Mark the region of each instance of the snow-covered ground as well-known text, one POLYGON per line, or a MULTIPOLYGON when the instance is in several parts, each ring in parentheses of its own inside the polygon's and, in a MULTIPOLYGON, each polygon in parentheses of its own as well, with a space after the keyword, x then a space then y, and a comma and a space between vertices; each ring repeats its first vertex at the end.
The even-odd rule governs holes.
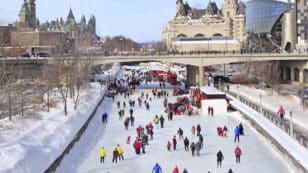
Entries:
MULTIPOLYGON (((157 162, 162 166, 163 172, 171 172, 173 168, 177 165, 182 172, 185 167, 191 173, 205 172, 210 171, 216 173, 226 173, 230 167, 236 173, 244 172, 255 173, 263 172, 278 173, 288 173, 293 172, 290 166, 272 149, 270 144, 265 139, 249 126, 244 124, 245 131, 246 135, 241 137, 239 145, 244 153, 240 164, 235 164, 234 150, 237 144, 234 141, 233 129, 240 123, 241 116, 237 112, 211 117, 204 115, 195 115, 190 117, 186 115, 177 116, 171 121, 166 120, 164 129, 154 127, 154 139, 149 141, 149 146, 146 146, 146 154, 138 155, 135 154, 132 144, 126 144, 126 137, 131 136, 133 140, 136 136, 136 128, 139 124, 144 126, 148 123, 153 121, 154 116, 163 114, 164 109, 162 99, 153 99, 150 105, 152 110, 148 111, 143 107, 139 108, 138 106, 134 108, 134 115, 136 118, 135 126, 125 132, 123 121, 118 119, 118 110, 115 104, 118 100, 127 102, 128 98, 124 99, 124 96, 117 96, 115 102, 110 99, 106 99, 103 105, 98 109, 102 112, 96 115, 85 134, 75 146, 68 156, 67 155, 61 165, 56 172, 63 173, 69 172, 92 173, 99 172, 122 173, 128 173, 132 172, 137 173, 151 172, 154 164, 157 162), (188 137, 190 141, 197 142, 197 137, 191 134, 191 126, 201 124, 204 140, 204 147, 201 151, 201 156, 192 157, 190 152, 185 152, 183 142, 178 140, 178 146, 176 151, 167 151, 167 141, 171 141, 173 136, 177 134, 177 130, 180 126, 184 131, 184 136, 188 137), (119 143, 124 149, 124 154, 125 160, 117 163, 112 163, 112 151, 119 143), (217 136, 216 127, 226 125, 229 129, 229 137, 225 138, 217 136), (216 168, 216 154, 218 150, 222 151, 225 158, 221 168, 216 168), (100 163, 99 152, 101 147, 105 147, 107 151, 107 158, 104 164, 100 163), (106 111, 110 114, 107 125, 102 125, 101 120, 101 114, 106 111)), ((141 95, 141 90, 137 90, 135 94, 129 98, 134 99, 141 95)), ((172 96, 168 98, 171 101, 175 101, 176 97, 172 96)), ((128 105, 125 110, 126 116, 128 116, 128 105)), ((142 90, 146 92, 150 92, 150 90, 142 90)))
MULTIPOLYGON (((8 118, 0 119, 0 173, 40 173, 46 170, 50 165, 62 152, 91 114, 103 96, 107 88, 99 83, 91 83, 89 87, 81 94, 80 104, 76 112, 73 108, 73 100, 69 99, 68 102, 68 115, 64 116, 63 106, 60 102, 55 108, 51 108, 49 112, 41 112, 35 115, 28 117, 15 116, 11 122, 8 118)), ((119 67, 116 63, 110 70, 109 74, 112 78, 117 74, 119 67)))
POLYGON ((296 125, 300 125, 301 127, 306 129, 308 133, 308 109, 303 110, 300 99, 296 96, 290 95, 279 95, 276 93, 271 94, 271 92, 260 89, 252 88, 254 87, 249 87, 242 85, 230 85, 230 90, 236 93, 239 91, 240 95, 244 96, 248 98, 256 103, 259 103, 259 96, 262 95, 262 104, 264 108, 277 112, 280 106, 284 107, 286 111, 286 118, 289 118, 289 112, 292 111, 292 115, 293 121, 296 125))

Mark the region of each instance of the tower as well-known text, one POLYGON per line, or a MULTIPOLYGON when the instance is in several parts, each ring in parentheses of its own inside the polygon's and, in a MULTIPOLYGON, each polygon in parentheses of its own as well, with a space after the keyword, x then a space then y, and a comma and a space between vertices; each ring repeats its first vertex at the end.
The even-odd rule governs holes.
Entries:
POLYGON ((19 12, 19 22, 25 23, 29 23, 29 19, 30 19, 31 12, 29 8, 29 2, 28 4, 27 0, 24 0, 24 3, 21 8, 19 12))
POLYGON ((236 15, 237 8, 238 4, 238 1, 236 0, 225 0, 223 5, 222 6, 221 11, 222 9, 222 14, 225 18, 229 18, 234 19, 234 18, 236 15))
POLYGON ((31 12, 29 18, 30 16, 29 22, 29 26, 33 28, 34 28, 38 27, 36 26, 37 24, 36 19, 37 21, 36 14, 36 7, 35 0, 30 0, 30 2, 28 4, 30 11, 31 12))

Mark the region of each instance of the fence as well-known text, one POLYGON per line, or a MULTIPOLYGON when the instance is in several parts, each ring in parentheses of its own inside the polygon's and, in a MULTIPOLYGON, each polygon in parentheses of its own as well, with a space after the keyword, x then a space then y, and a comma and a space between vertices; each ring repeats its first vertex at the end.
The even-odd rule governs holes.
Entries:
MULTIPOLYGON (((247 98, 229 90, 226 90, 225 92, 237 99, 241 102, 245 104, 251 108, 258 112, 269 120, 276 126, 286 133, 291 137, 292 137, 292 133, 290 129, 290 120, 280 120, 277 113, 270 110, 264 108, 260 109, 260 104, 252 101, 247 98), (262 110, 262 112, 259 111, 262 110)), ((293 138, 301 145, 308 149, 308 136, 304 134, 308 133, 306 132, 299 127, 295 126, 293 126, 293 138)))

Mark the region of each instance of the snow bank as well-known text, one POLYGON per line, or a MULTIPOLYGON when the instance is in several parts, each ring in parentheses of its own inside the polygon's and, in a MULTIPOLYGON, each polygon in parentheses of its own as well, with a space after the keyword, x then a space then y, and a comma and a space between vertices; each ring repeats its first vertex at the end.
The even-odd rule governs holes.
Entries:
MULTIPOLYGON (((63 108, 59 107, 53 110, 49 113, 41 113, 44 118, 28 130, 24 132, 13 140, 0 145, 0 172, 13 173, 25 172, 36 173, 42 173, 54 160, 57 157, 62 153, 64 149, 87 119, 92 111, 94 110, 97 104, 101 99, 103 95, 101 92, 101 88, 100 84, 93 84, 86 94, 84 99, 85 101, 79 107, 77 112, 72 109, 68 110, 69 114, 66 117, 63 112, 63 108)), ((68 102, 68 108, 73 108, 73 102, 68 102)), ((106 90, 106 88, 104 88, 103 94, 106 90)))
MULTIPOLYGON (((256 111, 252 109, 246 105, 234 99, 229 103, 231 104, 236 108, 240 110, 246 115, 248 116, 257 123, 261 127, 271 136, 286 150, 307 170, 308 170, 308 157, 307 150, 296 141, 295 140, 290 138, 287 134, 280 129, 274 125, 267 119, 256 111)), ((232 96, 228 96, 231 97, 232 99, 232 96)))

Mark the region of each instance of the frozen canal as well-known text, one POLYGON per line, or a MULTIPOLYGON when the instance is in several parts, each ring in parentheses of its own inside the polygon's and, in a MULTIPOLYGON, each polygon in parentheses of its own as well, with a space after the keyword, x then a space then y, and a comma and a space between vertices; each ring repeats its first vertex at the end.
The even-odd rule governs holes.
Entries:
MULTIPOLYGON (((123 108, 122 102, 126 100, 125 116, 129 116, 129 111, 128 98, 118 95, 113 103, 111 98, 106 98, 99 109, 99 111, 80 140, 65 158, 56 172, 66 173, 70 172, 87 173, 151 173, 153 166, 156 162, 160 164, 164 173, 170 173, 177 164, 181 173, 185 167, 189 173, 206 173, 209 171, 212 173, 226 173, 231 167, 234 173, 289 173, 293 171, 284 160, 276 153, 273 150, 266 140, 247 125, 244 125, 246 136, 241 136, 239 145, 243 153, 240 164, 235 162, 234 149, 238 145, 234 143, 234 137, 233 130, 239 123, 239 114, 235 112, 225 115, 215 115, 211 117, 207 115, 202 115, 186 116, 188 115, 175 116, 172 121, 165 120, 165 128, 161 129, 154 126, 154 140, 149 140, 149 144, 146 148, 146 154, 136 155, 132 145, 136 135, 136 127, 140 125, 144 126, 153 120, 154 116, 164 114, 163 99, 153 99, 150 103, 150 112, 143 107, 135 106, 134 110, 135 122, 135 126, 126 131, 123 124, 125 117, 119 121, 118 110, 116 102, 121 101, 121 108, 123 108), (178 143, 177 150, 168 151, 166 146, 168 141, 172 141, 172 137, 176 134, 180 126, 184 131, 184 137, 187 136, 191 142, 197 142, 198 138, 191 133, 191 126, 201 124, 202 129, 201 133, 204 138, 204 146, 201 152, 201 156, 192 157, 191 152, 185 152, 183 141, 179 141, 177 136, 178 143), (117 163, 112 163, 112 150, 119 144, 123 147, 125 160, 117 163), (229 137, 221 137, 217 136, 216 127, 225 125, 229 128, 229 137), (224 158, 221 169, 216 167, 216 153, 220 150, 224 153, 224 158), (102 146, 106 147, 107 153, 106 162, 102 164, 100 161, 99 151, 102 146), (101 118, 101 114, 105 111, 109 113, 108 125, 102 125, 101 118), (126 144, 126 139, 130 135, 132 138, 130 144, 126 144)), ((151 93, 151 90, 137 90, 130 98, 137 101, 142 91, 151 93)), ((175 102, 176 97, 171 96, 167 99, 171 102, 175 102)))

